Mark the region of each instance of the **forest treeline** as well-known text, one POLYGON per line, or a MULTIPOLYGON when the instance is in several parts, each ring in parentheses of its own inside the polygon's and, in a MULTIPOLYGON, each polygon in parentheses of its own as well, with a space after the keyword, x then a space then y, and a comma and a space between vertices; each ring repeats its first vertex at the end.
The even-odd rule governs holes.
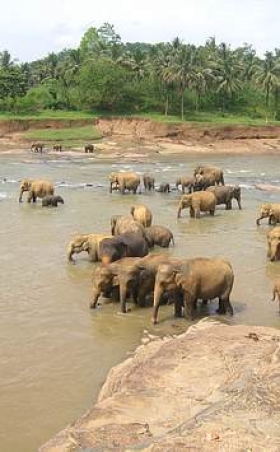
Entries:
POLYGON ((58 53, 50 53, 44 58, 32 62, 20 63, 13 59, 7 50, 0 52, 0 110, 10 112, 33 112, 49 109, 122 113, 156 112, 160 113, 185 116, 187 112, 205 111, 228 112, 247 115, 253 118, 267 117, 271 119, 280 119, 280 49, 269 51, 262 57, 257 56, 256 52, 251 45, 246 44, 241 47, 233 49, 228 44, 216 42, 215 38, 208 39, 204 45, 197 46, 183 42, 177 37, 173 41, 154 44, 137 42, 133 43, 124 43, 111 24, 106 23, 98 29, 91 27, 85 33, 78 48, 64 50, 58 53))

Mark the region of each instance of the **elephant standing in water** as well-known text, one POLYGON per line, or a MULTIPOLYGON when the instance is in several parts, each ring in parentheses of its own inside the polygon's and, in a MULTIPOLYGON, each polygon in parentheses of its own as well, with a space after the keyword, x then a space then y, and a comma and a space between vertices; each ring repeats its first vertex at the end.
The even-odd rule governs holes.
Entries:
POLYGON ((100 247, 100 254, 101 260, 103 265, 116 261, 124 257, 143 257, 147 255, 149 251, 147 242, 143 236, 139 234, 131 233, 126 233, 121 235, 115 236, 111 238, 102 240, 100 247))
POLYGON ((187 188, 189 193, 191 193, 194 189, 194 187, 196 179, 193 177, 178 177, 176 181, 176 186, 177 190, 179 190, 179 186, 181 186, 181 189, 183 194, 185 193, 185 189, 187 188))
POLYGON ((208 177, 213 177, 216 185, 225 185, 224 180, 223 170, 221 168, 214 166, 212 167, 208 166, 200 165, 195 168, 194 173, 194 178, 198 175, 200 175, 208 177))
POLYGON ((132 172, 114 172, 109 175, 110 186, 110 193, 112 193, 113 187, 114 183, 115 184, 114 188, 120 190, 121 194, 125 194, 125 190, 132 191, 135 195, 140 184, 140 178, 136 173, 132 172))
POLYGON ((130 212, 134 220, 141 224, 142 226, 146 228, 151 226, 153 217, 152 213, 150 209, 144 205, 140 204, 136 204, 131 207, 131 212, 130 212))
POLYGON ((42 198, 42 206, 45 207, 49 206, 56 207, 57 207, 59 203, 62 204, 64 204, 64 202, 63 198, 59 195, 47 195, 42 198))
POLYGON ((197 301, 199 299, 206 300, 219 299, 219 307, 218 311, 221 315, 227 313, 232 316, 233 314, 233 309, 229 299, 232 289, 234 281, 234 276, 231 264, 227 260, 216 258, 195 258, 181 262, 181 264, 164 263, 159 266, 155 281, 154 300, 153 323, 158 323, 158 312, 160 301, 165 291, 172 291, 176 290, 182 294, 185 313, 185 317, 193 319, 197 301))
POLYGON ((172 240, 173 244, 174 247, 174 239, 173 234, 170 229, 164 226, 156 225, 154 225, 147 228, 145 228, 145 237, 147 241, 150 248, 152 248, 156 245, 164 248, 168 248, 172 240))
POLYGON ((216 198, 214 194, 210 192, 204 191, 196 192, 186 195, 182 195, 179 205, 178 209, 177 218, 180 218, 182 210, 189 207, 190 209, 190 216, 196 218, 200 218, 200 212, 207 212, 209 211, 212 216, 215 212, 216 202, 216 198))
POLYGON ((35 142, 37 143, 32 143, 31 148, 31 152, 41 153, 43 152, 44 144, 40 142, 35 142))
POLYGON ((128 217, 117 215, 115 215, 111 217, 111 232, 113 236, 120 235, 126 233, 132 233, 139 234, 143 236, 145 235, 145 230, 143 226, 137 221, 130 217, 128 217))
POLYGON ((143 182, 145 190, 146 190, 150 191, 155 189, 155 178, 150 174, 145 173, 144 175, 143 173, 143 182))
POLYGON ((80 253, 84 251, 88 253, 90 261, 94 262, 101 260, 100 253, 100 244, 103 239, 111 238, 113 235, 105 234, 98 234, 92 233, 94 234, 80 234, 75 236, 70 242, 67 248, 67 258, 69 262, 74 262, 73 255, 80 253))
POLYGON ((276 227, 267 233, 267 256, 271 261, 275 261, 280 259, 280 227, 276 227))
POLYGON ((19 202, 22 202, 23 193, 27 191, 28 191, 28 195, 27 200, 30 204, 31 201, 36 202, 37 197, 42 198, 48 195, 54 195, 54 186, 52 182, 43 180, 35 180, 25 179, 21 181, 20 186, 20 191, 19 202))
POLYGON ((270 225, 278 223, 280 223, 280 204, 274 204, 266 203, 261 205, 259 215, 256 221, 257 225, 259 225, 261 220, 265 218, 268 218, 268 224, 270 225))
POLYGON ((237 186, 216 186, 214 187, 208 187, 206 191, 210 191, 211 192, 215 195, 216 199, 216 205, 218 205, 225 204, 226 208, 226 210, 231 210, 232 208, 232 200, 234 199, 237 201, 238 207, 241 211, 242 208, 241 203, 241 187, 237 186))

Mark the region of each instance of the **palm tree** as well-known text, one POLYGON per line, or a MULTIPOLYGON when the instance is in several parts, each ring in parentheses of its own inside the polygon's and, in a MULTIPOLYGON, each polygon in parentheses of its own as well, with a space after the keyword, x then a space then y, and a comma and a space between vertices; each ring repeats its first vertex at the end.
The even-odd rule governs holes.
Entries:
POLYGON ((172 74, 172 48, 170 44, 158 44, 154 56, 153 54, 153 59, 152 63, 154 71, 155 76, 162 86, 164 94, 165 99, 164 100, 164 113, 166 117, 168 115, 169 107, 169 99, 171 90, 174 86, 172 74))
POLYGON ((280 57, 274 56, 272 52, 266 52, 265 57, 260 66, 256 69, 255 75, 256 83, 262 88, 265 93, 266 123, 268 120, 268 111, 270 98, 270 94, 274 92, 275 99, 277 98, 280 85, 280 57))
POLYGON ((12 67, 14 63, 9 52, 6 50, 2 51, 4 52, 0 52, 0 67, 8 69, 6 68, 12 67))
POLYGON ((205 57, 205 49, 200 48, 195 50, 193 60, 193 68, 191 72, 191 76, 190 85, 192 89, 196 92, 196 111, 198 111, 200 107, 202 95, 206 92, 207 88, 209 88, 210 84, 214 79, 213 71, 207 65, 207 60, 205 57))

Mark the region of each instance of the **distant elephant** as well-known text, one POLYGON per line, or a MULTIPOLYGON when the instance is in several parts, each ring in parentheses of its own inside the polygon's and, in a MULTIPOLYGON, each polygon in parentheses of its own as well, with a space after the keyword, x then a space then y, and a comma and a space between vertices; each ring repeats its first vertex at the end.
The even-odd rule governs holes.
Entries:
POLYGON ((54 193, 54 186, 52 182, 41 180, 37 180, 25 179, 20 182, 20 191, 19 202, 22 202, 22 197, 24 192, 28 190, 28 195, 27 200, 30 204, 31 201, 36 202, 36 197, 42 198, 47 195, 53 195, 54 193))
POLYGON ((233 309, 229 299, 232 289, 234 281, 234 273, 231 265, 227 260, 216 258, 194 258, 175 265, 170 263, 161 264, 158 269, 155 281, 154 298, 153 323, 158 323, 158 312, 160 301, 164 291, 172 291, 177 290, 182 294, 185 313, 185 317, 193 319, 197 301, 199 299, 205 300, 219 299, 219 306, 218 313, 223 314, 227 313, 232 316, 233 314, 233 309))
POLYGON ((155 189, 155 178, 151 175, 146 173, 144 174, 143 175, 143 182, 145 190, 146 190, 150 191, 155 189))
POLYGON ((149 227, 150 227, 152 223, 153 215, 150 209, 144 205, 140 204, 136 204, 131 207, 131 211, 130 212, 134 220, 141 224, 144 228, 149 227))
POLYGON ((200 212, 209 212, 213 216, 215 212, 216 202, 216 198, 214 194, 210 192, 204 191, 199 192, 195 192, 191 194, 186 195, 182 195, 179 205, 178 209, 177 218, 180 218, 182 210, 189 207, 190 209, 190 216, 194 218, 200 218, 200 212))
POLYGON ((154 225, 145 229, 145 236, 147 241, 150 248, 152 248, 156 245, 165 248, 169 247, 171 241, 172 241, 174 246, 174 240, 173 233, 166 227, 158 225, 154 225))
POLYGON ((84 251, 88 253, 90 261, 94 262, 101 260, 100 253, 100 244, 103 239, 111 238, 112 236, 108 234, 98 234, 92 233, 94 234, 84 234, 76 235, 70 242, 67 248, 67 258, 70 262, 74 262, 73 255, 78 254, 84 251))
POLYGON ((271 261, 275 261, 280 259, 280 227, 276 227, 267 233, 267 256, 271 261))
POLYGON ((278 304, 279 314, 280 312, 280 280, 277 280, 275 283, 273 290, 273 294, 272 301, 275 301, 277 298, 278 304))
POLYGON ((206 175, 198 174, 194 177, 193 190, 194 191, 200 191, 205 190, 209 187, 217 185, 216 184, 215 176, 211 173, 209 174, 204 174, 206 175))
POLYGON ((132 172, 114 172, 109 175, 110 186, 110 193, 112 193, 114 183, 117 189, 120 190, 121 194, 125 194, 125 190, 132 191, 135 195, 140 184, 140 178, 136 173, 132 172))
POLYGON ((145 239, 142 235, 133 233, 126 233, 114 237, 102 240, 100 247, 100 254, 101 260, 103 265, 113 262, 122 258, 123 257, 143 257, 149 253, 148 245, 145 239))
POLYGON ((85 145, 84 149, 85 153, 93 153, 94 151, 94 145, 92 144, 89 144, 85 145))
POLYGON ((198 175, 198 174, 206 176, 214 175, 215 182, 217 185, 222 184, 220 185, 225 185, 224 180, 223 170, 221 168, 214 166, 206 166, 200 165, 194 169, 194 176, 198 175))
POLYGON ((158 191, 162 193, 170 193, 171 189, 170 188, 170 184, 166 182, 164 182, 160 184, 158 191))
POLYGON ((225 204, 226 208, 226 210, 231 210, 232 208, 232 201, 234 198, 237 202, 238 206, 240 210, 242 209, 241 202, 241 187, 237 186, 217 186, 213 187, 208 187, 206 191, 209 191, 213 193, 216 197, 216 205, 218 205, 225 204))
POLYGON ((268 203, 264 204, 261 204, 259 215, 256 221, 257 225, 259 225, 261 220, 264 218, 268 218, 268 224, 272 225, 273 224, 280 223, 280 205, 279 203, 273 204, 268 203))
POLYGON ((145 231, 143 226, 137 221, 130 217, 128 217, 117 215, 115 215, 111 217, 111 232, 113 236, 119 235, 122 234, 129 232, 130 233, 135 233, 139 234, 143 236, 145 235, 145 231))
POLYGON ((41 153, 43 152, 44 144, 40 142, 35 142, 37 143, 32 143, 31 148, 31 152, 41 153))
POLYGON ((58 195, 47 195, 42 198, 42 206, 45 207, 50 206, 57 207, 57 206, 59 203, 64 204, 64 201, 62 197, 58 195))
POLYGON ((58 152, 62 152, 62 145, 60 144, 56 144, 54 145, 53 146, 53 151, 58 152))
POLYGON ((181 186, 181 189, 184 194, 187 187, 189 193, 191 193, 193 191, 195 182, 195 178, 193 177, 180 177, 176 179, 176 186, 177 190, 179 190, 179 186, 181 186))

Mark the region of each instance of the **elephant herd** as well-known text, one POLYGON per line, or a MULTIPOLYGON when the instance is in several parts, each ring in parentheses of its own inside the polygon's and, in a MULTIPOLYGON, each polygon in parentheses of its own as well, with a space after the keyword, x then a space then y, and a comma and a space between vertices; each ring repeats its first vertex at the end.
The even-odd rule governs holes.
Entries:
MULTIPOLYGON (((45 144, 41 142, 35 142, 31 144, 30 151, 33 153, 43 153, 45 148, 45 144)), ((84 152, 87 153, 94 153, 94 149, 95 149, 93 144, 86 144, 84 147, 84 152)), ((54 144, 52 150, 55 152, 59 152, 60 154, 63 150, 62 144, 58 143, 59 144, 54 144)))
MULTIPOLYGON (((231 264, 226 259, 199 257, 191 259, 181 259, 159 253, 151 255, 150 250, 156 246, 164 248, 175 245, 172 231, 164 225, 153 225, 153 214, 149 208, 142 204, 133 204, 126 216, 114 215, 108 223, 108 232, 101 233, 79 234, 73 237, 67 248, 67 260, 74 264, 76 260, 75 255, 86 251, 90 261, 102 263, 94 268, 92 282, 92 294, 89 308, 96 308, 100 296, 117 299, 120 303, 122 313, 127 313, 126 301, 129 296, 140 307, 153 304, 152 322, 157 324, 159 307, 163 303, 174 304, 174 315, 194 319, 198 300, 205 304, 218 297, 219 303, 216 313, 234 315, 230 299, 234 281, 234 274, 231 264)), ((179 218, 183 209, 189 208, 190 216, 198 219, 204 211, 214 216, 216 206, 224 203, 226 210, 232 209, 232 199, 236 200, 239 209, 241 210, 241 187, 225 185, 223 171, 216 167, 200 167, 196 168, 191 178, 181 178, 176 181, 176 187, 181 186, 183 193, 178 205, 177 218, 179 218), (187 187, 189 194, 184 194, 187 187)), ((37 197, 42 198, 42 205, 56 205, 55 200, 63 203, 62 197, 54 195, 54 187, 51 182, 45 181, 23 180, 21 184, 19 201, 22 201, 23 192, 28 191, 28 202, 36 202, 37 197)), ((109 174, 110 194, 114 190, 123 194, 127 191, 136 193, 141 183, 139 175, 130 171, 109 174)), ((270 225, 280 223, 280 204, 266 204, 261 206, 260 213, 257 219, 257 225, 265 217, 270 225)), ((276 227, 267 234, 268 246, 268 256, 272 260, 280 259, 280 227, 276 227)), ((145 190, 155 190, 155 180, 152 175, 144 174, 143 181, 145 190)), ((280 300, 280 283, 275 285, 273 295, 280 300)))

